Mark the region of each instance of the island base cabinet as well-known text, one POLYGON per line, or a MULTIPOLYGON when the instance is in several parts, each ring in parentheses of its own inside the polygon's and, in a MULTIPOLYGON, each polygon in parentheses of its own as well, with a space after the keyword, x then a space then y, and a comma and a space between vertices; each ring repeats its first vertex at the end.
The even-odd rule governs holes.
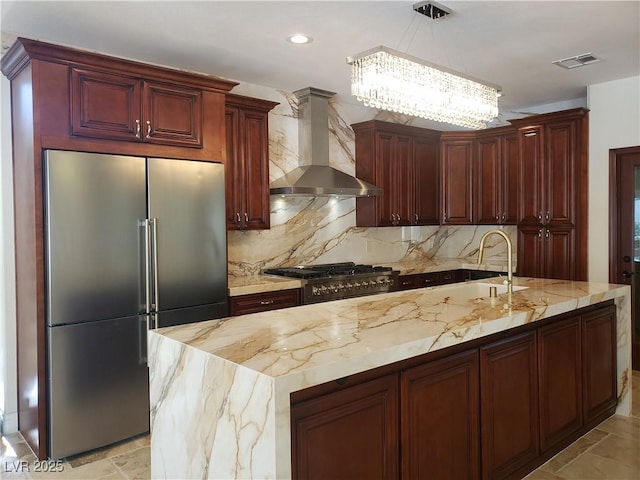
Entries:
POLYGON ((415 367, 402 372, 400 382, 401 414, 401 479, 436 479, 440 480, 479 479, 479 412, 478 351, 473 350, 415 367))
POLYGON ((347 378, 345 388, 291 406, 292 438, 292 478, 300 480, 321 480, 394 479, 398 477, 398 386, 397 375, 393 374, 350 387, 347 378))
POLYGON ((520 469, 534 460, 538 455, 538 389, 536 331, 522 334, 490 344, 480 349, 480 388, 482 393, 481 410, 481 443, 482 479, 499 479, 508 478, 520 469))
POLYGON ((583 315, 582 343, 583 347, 583 397, 584 423, 594 425, 614 412, 617 402, 617 395, 616 372, 617 367, 616 352, 616 315, 614 305, 583 315))
POLYGON ((616 379, 616 306, 611 301, 557 316, 543 322, 496 334, 471 346, 411 359, 293 393, 291 409, 293 478, 301 479, 372 479, 389 478, 412 479, 500 479, 519 480, 615 412, 617 400, 616 379))
POLYGON ((567 438, 582 427, 582 381, 580 376, 582 367, 581 346, 581 327, 580 317, 571 317, 563 321, 540 328, 538 334, 539 381, 540 391, 540 447, 543 452, 567 438))

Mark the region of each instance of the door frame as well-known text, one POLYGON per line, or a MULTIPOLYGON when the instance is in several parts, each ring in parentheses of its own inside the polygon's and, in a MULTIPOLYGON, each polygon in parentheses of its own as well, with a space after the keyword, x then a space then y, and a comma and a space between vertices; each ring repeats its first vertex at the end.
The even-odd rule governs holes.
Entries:
MULTIPOLYGON (((618 267, 618 261, 620 253, 619 241, 620 235, 619 229, 621 225, 620 218, 619 218, 621 210, 619 206, 621 192, 620 192, 618 179, 624 162, 623 157, 627 155, 640 154, 640 146, 629 147, 610 149, 609 152, 609 266, 609 283, 619 283, 618 278, 621 273, 618 267)), ((640 369, 640 339, 636 335, 636 327, 634 321, 634 302, 631 298, 632 360, 633 369, 640 369)))

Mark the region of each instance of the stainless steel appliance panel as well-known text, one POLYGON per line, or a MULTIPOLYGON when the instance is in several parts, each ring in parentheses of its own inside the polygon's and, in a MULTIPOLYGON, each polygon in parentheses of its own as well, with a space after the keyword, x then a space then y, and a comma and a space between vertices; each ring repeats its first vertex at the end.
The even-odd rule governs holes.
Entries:
POLYGON ((157 263, 153 269, 157 285, 157 295, 154 300, 155 310, 160 312, 186 307, 227 302, 227 259, 225 209, 224 168, 222 164, 171 159, 149 158, 148 163, 148 188, 149 218, 152 222, 152 235, 156 252, 153 256, 157 263))
POLYGON ((45 151, 45 184, 46 206, 45 217, 48 303, 47 308, 47 321, 50 326, 132 315, 141 311, 141 254, 139 221, 146 217, 145 158, 60 151, 45 151))
POLYGON ((149 430, 149 402, 146 342, 147 316, 132 316, 124 318, 52 327, 48 328, 48 351, 50 386, 49 397, 49 433, 51 458, 57 459, 112 443, 149 430))

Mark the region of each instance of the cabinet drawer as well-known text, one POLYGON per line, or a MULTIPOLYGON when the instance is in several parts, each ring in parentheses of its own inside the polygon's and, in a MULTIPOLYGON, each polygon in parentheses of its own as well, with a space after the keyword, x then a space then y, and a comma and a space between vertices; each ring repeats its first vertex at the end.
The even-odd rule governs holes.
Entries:
POLYGON ((300 289, 290 289, 277 291, 245 295, 234 297, 230 297, 230 314, 234 316, 284 308, 296 306, 300 305, 300 289))

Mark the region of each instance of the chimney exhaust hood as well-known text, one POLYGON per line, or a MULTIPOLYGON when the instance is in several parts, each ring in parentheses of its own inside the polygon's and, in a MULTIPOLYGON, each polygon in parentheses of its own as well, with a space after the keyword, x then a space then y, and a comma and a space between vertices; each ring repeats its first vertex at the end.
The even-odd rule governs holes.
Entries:
POLYGON ((270 194, 274 195, 309 196, 349 196, 358 197, 383 195, 382 189, 329 166, 329 141, 328 108, 329 99, 336 93, 310 87, 293 92, 299 100, 299 166, 287 174, 271 183, 270 188, 270 194))

